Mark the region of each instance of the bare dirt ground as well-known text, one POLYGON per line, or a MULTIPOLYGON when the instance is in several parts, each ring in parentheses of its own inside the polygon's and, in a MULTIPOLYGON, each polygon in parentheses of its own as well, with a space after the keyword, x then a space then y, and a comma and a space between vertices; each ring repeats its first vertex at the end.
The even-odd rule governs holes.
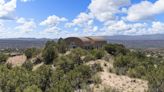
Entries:
POLYGON ((32 71, 35 71, 36 70, 44 64, 43 62, 34 66, 32 71))
POLYGON ((7 61, 7 63, 9 63, 13 65, 14 66, 21 66, 26 60, 26 56, 24 55, 18 55, 20 56, 9 57, 7 61))
MULTIPOLYGON (((102 60, 95 60, 97 61, 92 61, 86 64, 89 64, 100 63, 103 68, 104 71, 98 73, 98 74, 100 77, 102 81, 101 85, 105 87, 108 87, 116 89, 121 92, 146 92, 148 89, 148 82, 144 80, 133 78, 128 77, 128 76, 117 75, 113 73, 111 73, 109 72, 109 68, 113 67, 112 64, 106 61, 102 60), (104 66, 104 63, 108 64, 106 65, 108 66, 104 66)), ((99 91, 95 91, 93 92, 97 92, 99 91)))

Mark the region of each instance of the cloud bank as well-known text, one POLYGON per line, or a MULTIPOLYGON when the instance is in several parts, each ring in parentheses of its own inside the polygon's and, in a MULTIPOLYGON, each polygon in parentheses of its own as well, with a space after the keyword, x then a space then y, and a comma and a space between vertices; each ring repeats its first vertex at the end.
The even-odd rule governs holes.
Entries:
MULTIPOLYGON (((47 37, 57 37, 78 36, 85 36, 94 35, 98 36, 103 35, 133 35, 154 34, 164 34, 164 24, 161 20, 156 20, 156 16, 161 15, 159 14, 164 14, 164 0, 156 0, 155 2, 151 2, 148 0, 141 1, 138 3, 132 3, 131 0, 91 0, 90 4, 86 7, 86 11, 81 12, 71 20, 67 18, 60 16, 55 15, 57 14, 46 16, 46 18, 42 20, 40 20, 36 22, 34 18, 27 18, 23 17, 13 16, 13 14, 16 10, 17 6, 17 0, 10 0, 7 2, 4 0, 0 0, 0 32, 6 34, 10 37, 13 36, 17 37, 22 36, 28 36, 47 37), (9 21, 6 20, 11 20, 15 27, 9 28, 6 25, 9 21), (12 29, 14 31, 9 31, 12 29)), ((30 0, 19 0, 22 2, 28 2, 32 0, 30 0)), ((1 34, 0 37, 2 37, 1 34)))

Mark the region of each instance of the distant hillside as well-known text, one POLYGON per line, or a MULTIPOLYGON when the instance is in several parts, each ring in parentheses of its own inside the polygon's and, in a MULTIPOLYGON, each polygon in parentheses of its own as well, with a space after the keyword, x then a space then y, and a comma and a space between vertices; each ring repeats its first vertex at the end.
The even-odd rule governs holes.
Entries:
POLYGON ((164 40, 108 40, 109 43, 117 43, 122 44, 129 48, 164 48, 164 40))
MULTIPOLYGON (((102 36, 110 43, 117 43, 122 44, 129 48, 164 48, 164 34, 158 34, 154 35, 145 35, 131 36, 125 35, 109 36, 102 36)), ((9 39, 0 39, 0 49, 13 48, 27 48, 34 47, 39 48, 43 47, 46 42, 46 41, 51 40, 53 40, 51 39, 44 39, 28 38, 11 38, 9 39)), ((57 39, 52 39, 55 40, 56 41, 57 39)))
POLYGON ((16 38, 10 39, 12 38, 8 39, 0 39, 0 49, 15 48, 23 49, 26 48, 34 47, 39 48, 43 47, 45 43, 48 39, 42 39, 28 38, 16 38))
POLYGON ((123 35, 109 36, 104 36, 105 39, 112 40, 164 40, 164 34, 157 34, 153 35, 139 35, 135 36, 123 35))
POLYGON ((127 47, 132 48, 164 48, 164 34, 157 34, 153 35, 143 35, 131 36, 125 35, 109 36, 104 36, 105 39, 110 43, 116 43, 123 44, 127 47))

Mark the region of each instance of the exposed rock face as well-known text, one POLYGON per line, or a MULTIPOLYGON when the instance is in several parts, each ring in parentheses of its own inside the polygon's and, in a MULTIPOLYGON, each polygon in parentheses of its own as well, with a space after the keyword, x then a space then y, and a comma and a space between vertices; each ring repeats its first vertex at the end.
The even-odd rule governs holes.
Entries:
POLYGON ((13 65, 14 66, 21 66, 26 60, 27 59, 25 55, 17 55, 19 56, 9 57, 9 60, 8 58, 7 63, 9 63, 13 65))

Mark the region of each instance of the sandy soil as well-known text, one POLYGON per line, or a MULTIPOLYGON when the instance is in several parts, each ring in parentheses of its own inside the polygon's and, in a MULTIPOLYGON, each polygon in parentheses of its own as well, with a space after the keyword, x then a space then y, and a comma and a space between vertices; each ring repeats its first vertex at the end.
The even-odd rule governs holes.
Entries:
POLYGON ((26 56, 25 55, 21 55, 19 56, 9 57, 7 61, 7 63, 10 63, 14 66, 21 66, 26 60, 26 56))
POLYGON ((144 80, 133 78, 131 78, 127 76, 117 75, 113 73, 111 73, 108 71, 111 66, 112 68, 112 64, 110 64, 110 63, 103 60, 98 60, 96 61, 92 61, 88 63, 89 65, 92 64, 96 63, 100 63, 103 68, 104 71, 103 72, 99 72, 98 75, 100 75, 101 80, 102 78, 102 82, 101 86, 102 85, 105 87, 109 87, 114 88, 120 91, 121 92, 144 92, 148 90, 148 82, 144 80), (104 66, 104 63, 108 64, 106 65, 108 66, 104 66))
POLYGON ((34 66, 32 71, 34 71, 43 65, 44 63, 43 62, 34 66))

